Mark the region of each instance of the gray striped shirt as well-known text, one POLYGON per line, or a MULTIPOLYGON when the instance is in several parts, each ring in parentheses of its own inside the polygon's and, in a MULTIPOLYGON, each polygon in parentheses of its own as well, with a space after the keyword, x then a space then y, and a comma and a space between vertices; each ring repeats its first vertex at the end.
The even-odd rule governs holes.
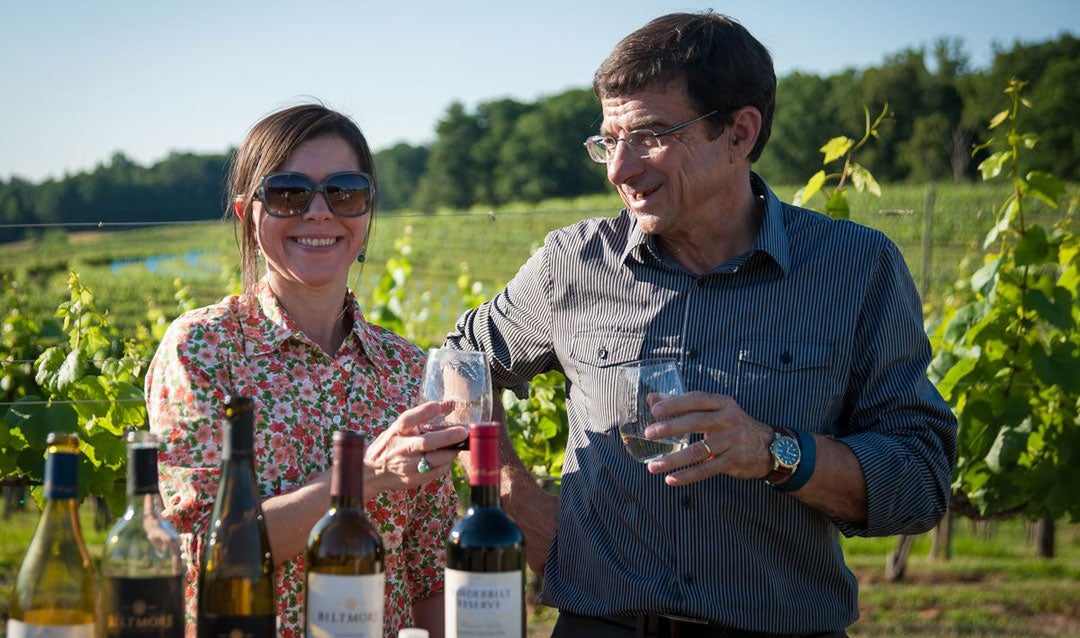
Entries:
POLYGON ((955 456, 956 420, 925 374, 931 352, 922 321, 920 302, 904 260, 895 245, 878 231, 782 203, 755 174, 754 189, 767 203, 762 225, 751 250, 701 277, 662 255, 625 210, 616 218, 592 219, 554 231, 499 295, 461 318, 448 346, 489 351, 496 385, 517 388, 538 373, 556 368, 566 375, 569 438, 563 471, 557 535, 545 569, 544 603, 575 613, 591 616, 660 613, 694 617, 734 627, 773 633, 841 630, 858 618, 857 581, 844 562, 837 534, 872 536, 920 533, 934 526, 946 509, 955 456), (766 423, 830 435, 849 445, 861 464, 867 482, 869 517, 864 526, 833 519, 760 481, 717 476, 688 486, 670 487, 623 451, 616 427, 612 380, 616 363, 644 357, 678 358, 687 389, 731 395, 749 415, 766 423))

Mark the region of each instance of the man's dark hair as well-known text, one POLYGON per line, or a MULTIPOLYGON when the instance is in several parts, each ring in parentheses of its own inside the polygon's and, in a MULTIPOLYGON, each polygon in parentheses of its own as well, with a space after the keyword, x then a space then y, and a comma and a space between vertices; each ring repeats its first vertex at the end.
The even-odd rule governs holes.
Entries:
POLYGON ((656 18, 620 41, 595 73, 593 87, 598 98, 614 97, 684 81, 688 98, 702 113, 718 110, 708 121, 718 125, 731 125, 733 112, 748 105, 757 108, 762 117, 761 130, 750 155, 751 161, 757 161, 770 136, 775 102, 776 80, 772 59, 767 49, 740 24, 731 18, 710 11, 702 13, 674 13, 656 18))

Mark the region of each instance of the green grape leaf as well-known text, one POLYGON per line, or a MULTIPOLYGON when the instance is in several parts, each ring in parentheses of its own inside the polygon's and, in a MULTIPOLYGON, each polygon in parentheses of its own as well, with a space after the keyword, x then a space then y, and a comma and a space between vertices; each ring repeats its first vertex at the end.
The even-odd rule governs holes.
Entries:
POLYGON ((1034 372, 1042 382, 1048 385, 1056 386, 1073 395, 1080 394, 1080 355, 1077 344, 1065 341, 1059 341, 1052 344, 1049 354, 1041 348, 1033 349, 1032 366, 1034 372))
POLYGON ((819 170, 810 178, 805 186, 796 194, 795 201, 795 205, 800 206, 804 205, 808 202, 820 191, 826 180, 826 174, 824 170, 819 170))
POLYGON ((113 401, 110 406, 108 416, 111 422, 120 430, 117 434, 122 434, 124 430, 130 428, 143 429, 146 423, 147 415, 144 393, 141 387, 129 382, 115 382, 112 388, 113 401))
POLYGON ((1036 289, 1029 290, 1024 297, 1024 306, 1036 313, 1041 321, 1046 322, 1063 331, 1071 331, 1076 327, 1072 316, 1073 296, 1069 291, 1057 286, 1053 291, 1054 297, 1052 302, 1042 290, 1036 289))
POLYGON ((113 467, 122 466, 126 460, 126 443, 123 437, 102 429, 99 429, 89 436, 88 444, 93 446, 96 460, 102 465, 113 467))
POLYGON ((825 210, 828 215, 836 219, 850 219, 850 207, 846 197, 846 193, 844 189, 837 188, 829 197, 825 205, 825 210))
POLYGON ((60 348, 55 346, 47 349, 37 358, 35 379, 36 383, 44 389, 55 391, 54 379, 65 361, 65 356, 64 351, 60 348))
POLYGON ((51 432, 78 432, 78 421, 75 411, 69 403, 56 403, 46 406, 38 396, 28 396, 16 401, 5 415, 5 420, 12 429, 18 428, 21 436, 30 447, 40 450, 45 448, 47 435, 51 432))
POLYGON ((983 296, 988 297, 992 288, 996 285, 1001 264, 1001 259, 997 258, 989 261, 972 275, 970 280, 972 289, 983 296))
POLYGON ((79 349, 74 349, 68 353, 55 378, 55 388, 58 393, 66 393, 69 387, 74 383, 82 376, 84 367, 83 351, 79 349))
POLYGON ((843 157, 854 146, 855 141, 845 136, 839 136, 831 139, 823 146, 819 149, 824 155, 823 163, 828 164, 843 157))
POLYGON ((1034 225, 1029 227, 1016 244, 1014 252, 1015 263, 1019 266, 1034 265, 1042 262, 1049 253, 1050 248, 1045 231, 1041 226, 1034 225))
POLYGON ((997 112, 991 119, 988 126, 991 130, 998 127, 1008 119, 1010 115, 1010 111, 1008 109, 997 112))
POLYGON ((868 192, 880 198, 882 194, 881 188, 873 176, 870 171, 860 165, 857 164, 852 167, 851 179, 853 184, 858 192, 868 192))
POLYGON ((1051 174, 1040 171, 1032 171, 1027 174, 1026 178, 1029 189, 1029 193, 1043 201, 1052 208, 1056 210, 1058 207, 1058 203, 1065 193, 1065 188, 1061 181, 1051 174))
POLYGON ((15 464, 22 474, 24 474, 30 482, 40 484, 44 482, 44 473, 45 453, 43 445, 42 447, 29 447, 18 452, 15 456, 15 464))
POLYGON ((981 162, 978 167, 984 181, 992 179, 1000 175, 1013 156, 1012 151, 999 151, 992 154, 981 162))
POLYGON ((99 376, 83 376, 75 381, 68 389, 68 395, 76 402, 76 410, 80 419, 84 422, 107 414, 111 403, 111 399, 107 385, 103 378, 99 376))

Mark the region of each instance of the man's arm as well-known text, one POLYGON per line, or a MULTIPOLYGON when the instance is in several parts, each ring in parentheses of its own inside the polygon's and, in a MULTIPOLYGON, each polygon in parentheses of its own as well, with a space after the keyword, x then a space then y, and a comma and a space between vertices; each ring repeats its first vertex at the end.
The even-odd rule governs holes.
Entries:
MULTIPOLYGON (((500 474, 500 494, 503 508, 520 527, 525 537, 528 566, 538 573, 542 573, 556 531, 558 512, 558 497, 545 492, 524 465, 513 446, 505 426, 501 431, 499 448, 501 469, 500 474)), ((493 419, 505 424, 505 412, 500 401, 496 400, 493 407, 493 419)), ((459 460, 468 472, 472 471, 471 460, 467 451, 459 454, 459 460)))

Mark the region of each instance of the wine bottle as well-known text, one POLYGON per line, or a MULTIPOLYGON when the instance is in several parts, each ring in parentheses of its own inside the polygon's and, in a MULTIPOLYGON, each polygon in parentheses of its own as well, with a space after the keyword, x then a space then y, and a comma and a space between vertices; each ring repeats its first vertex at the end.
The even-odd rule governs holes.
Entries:
POLYGON ((148 432, 130 432, 127 438, 127 502, 124 514, 108 533, 101 560, 102 582, 102 637, 109 638, 181 638, 185 630, 184 599, 184 566, 177 532, 162 516, 163 504, 158 487, 157 457, 159 448, 158 439, 148 432))
POLYGON ((47 454, 45 463, 44 506, 34 535, 18 573, 9 605, 9 619, 5 627, 8 638, 24 638, 42 636, 61 638, 92 638, 94 634, 97 599, 95 573, 82 536, 78 513, 77 471, 79 460, 79 440, 75 433, 50 433, 47 437, 47 454))
POLYGON ((331 501, 329 509, 311 529, 305 554, 305 605, 306 635, 325 638, 344 637, 383 636, 385 582, 384 567, 384 549, 381 537, 369 521, 364 510, 363 478, 364 438, 357 432, 338 431, 333 434, 333 454, 330 489, 331 501))
POLYGON ((272 556, 256 483, 253 443, 254 400, 245 397, 229 396, 226 400, 226 420, 224 430, 222 472, 200 566, 198 593, 197 635, 201 638, 276 638, 276 607, 272 556))
POLYGON ((470 423, 470 454, 472 469, 469 477, 471 489, 470 507, 452 530, 447 545, 447 565, 445 573, 445 629, 447 637, 470 638, 475 636, 522 638, 525 634, 525 608, 524 604, 525 566, 524 538, 519 527, 500 507, 498 445, 501 423, 470 423))

